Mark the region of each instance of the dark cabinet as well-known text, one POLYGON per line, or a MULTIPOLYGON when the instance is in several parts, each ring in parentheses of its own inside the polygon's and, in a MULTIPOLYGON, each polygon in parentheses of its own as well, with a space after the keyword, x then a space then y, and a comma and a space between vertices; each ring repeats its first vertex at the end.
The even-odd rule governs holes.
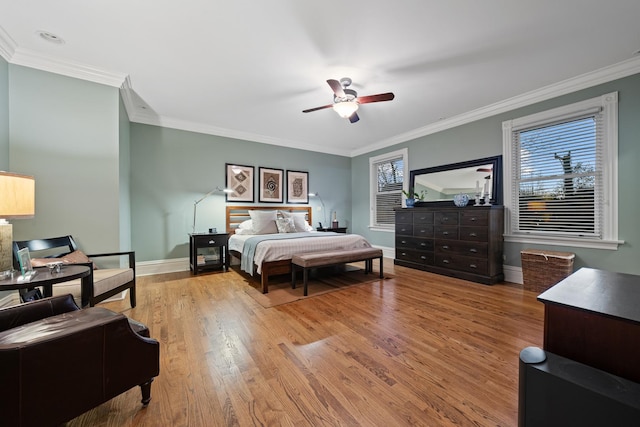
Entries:
POLYGON ((395 264, 460 278, 486 284, 493 284, 504 280, 502 265, 503 247, 504 208, 500 206, 468 206, 463 208, 451 207, 421 207, 400 209, 396 210, 395 264))
POLYGON ((229 235, 226 233, 195 233, 190 235, 190 269, 196 276, 199 271, 224 268, 225 270, 229 270, 229 260, 228 243, 229 235))

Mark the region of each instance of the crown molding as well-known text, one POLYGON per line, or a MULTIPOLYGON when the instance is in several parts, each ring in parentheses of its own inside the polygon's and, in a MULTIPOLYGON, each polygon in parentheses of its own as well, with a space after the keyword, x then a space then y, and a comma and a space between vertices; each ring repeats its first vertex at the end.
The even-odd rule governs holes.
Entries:
POLYGON ((13 56, 17 46, 15 42, 5 30, 1 25, 0 28, 0 55, 8 62, 10 62, 13 56))
POLYGON ((122 73, 105 71, 95 67, 71 61, 66 61, 55 58, 24 49, 17 48, 10 62, 14 64, 28 67, 66 76, 80 79, 92 82, 120 88, 128 75, 122 73))
POLYGON ((462 114, 377 142, 364 148, 352 151, 349 155, 353 157, 432 134, 526 106, 608 82, 640 73, 640 56, 607 67, 553 84, 462 114))

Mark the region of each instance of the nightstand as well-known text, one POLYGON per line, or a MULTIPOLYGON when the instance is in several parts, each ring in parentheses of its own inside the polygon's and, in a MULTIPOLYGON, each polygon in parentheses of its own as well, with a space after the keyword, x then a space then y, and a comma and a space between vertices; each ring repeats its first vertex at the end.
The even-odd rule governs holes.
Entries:
POLYGON ((331 232, 342 233, 346 234, 347 232, 347 227, 338 227, 336 228, 316 228, 317 231, 322 232, 331 232))
POLYGON ((195 276, 200 271, 224 268, 228 272, 230 259, 228 249, 228 245, 229 233, 194 233, 190 235, 190 245, 189 249, 190 259, 190 269, 195 276))

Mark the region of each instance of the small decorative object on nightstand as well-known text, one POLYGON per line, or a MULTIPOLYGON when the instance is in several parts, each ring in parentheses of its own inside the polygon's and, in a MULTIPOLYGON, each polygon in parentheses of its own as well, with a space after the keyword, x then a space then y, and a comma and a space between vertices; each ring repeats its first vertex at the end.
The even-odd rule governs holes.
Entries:
POLYGON ((190 269, 196 276, 199 271, 223 268, 228 271, 230 258, 229 259, 228 245, 229 233, 192 233, 190 236, 190 269))

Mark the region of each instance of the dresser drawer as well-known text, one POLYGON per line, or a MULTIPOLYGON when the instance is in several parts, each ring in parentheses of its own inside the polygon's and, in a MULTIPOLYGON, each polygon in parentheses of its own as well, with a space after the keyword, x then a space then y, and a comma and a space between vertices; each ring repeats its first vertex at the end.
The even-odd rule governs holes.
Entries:
POLYGON ((413 235, 413 225, 410 223, 396 223, 395 227, 395 231, 396 235, 409 236, 413 235))
POLYGON ((473 211, 469 212, 469 211, 460 212, 460 225, 477 226, 488 226, 489 211, 476 210, 478 211, 473 211))
POLYGON ((470 272, 482 275, 488 274, 488 260, 480 258, 476 258, 456 255, 436 253, 435 258, 435 265, 438 266, 450 269, 470 272))
POLYGON ((425 224, 414 224, 413 227, 413 236, 427 238, 432 238, 434 235, 434 229, 433 225, 425 224))
POLYGON ((453 239, 458 240, 458 231, 459 231, 457 226, 434 226, 434 237, 441 239, 453 239))
POLYGON ((437 239, 434 246, 436 253, 443 254, 460 255, 474 257, 487 258, 488 254, 488 243, 484 242, 474 242, 458 240, 443 240, 437 239))
POLYGON ((395 215, 395 220, 396 224, 405 223, 409 223, 409 224, 413 222, 413 214, 410 212, 404 211, 397 211, 395 215))
POLYGON ((426 239, 415 237, 407 237, 401 236, 397 237, 395 242, 396 248, 405 249, 425 250, 432 251, 434 246, 433 239, 426 239))
POLYGON ((483 227, 461 226, 460 229, 460 234, 459 236, 460 240, 472 241, 485 242, 488 240, 488 227, 483 227))
POLYGON ((434 265, 434 256, 433 252, 425 251, 421 251, 405 249, 400 249, 396 248, 396 259, 415 263, 425 265, 434 265))
POLYGON ((459 223, 458 212, 451 211, 453 212, 436 212, 434 217, 435 221, 434 221, 436 225, 456 225, 459 223))
POLYGON ((193 242, 197 248, 212 247, 226 246, 228 242, 228 238, 229 238, 228 234, 220 234, 216 235, 193 235, 193 242))
POLYGON ((434 222, 434 216, 433 212, 414 212, 413 215, 413 221, 414 225, 421 224, 433 224, 434 222))

